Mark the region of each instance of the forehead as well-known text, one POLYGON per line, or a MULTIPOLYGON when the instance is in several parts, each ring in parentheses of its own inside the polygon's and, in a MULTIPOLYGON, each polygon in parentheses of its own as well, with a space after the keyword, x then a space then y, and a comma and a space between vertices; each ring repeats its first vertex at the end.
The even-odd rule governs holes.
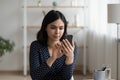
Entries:
POLYGON ((53 22, 49 24, 51 25, 60 26, 64 26, 64 22, 60 19, 58 19, 53 22))

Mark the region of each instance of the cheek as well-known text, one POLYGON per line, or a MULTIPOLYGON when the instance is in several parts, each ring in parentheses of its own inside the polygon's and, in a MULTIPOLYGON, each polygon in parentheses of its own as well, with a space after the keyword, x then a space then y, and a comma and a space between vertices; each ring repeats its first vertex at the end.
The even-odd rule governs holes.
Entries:
POLYGON ((61 30, 61 35, 63 35, 64 31, 65 30, 61 30))
POLYGON ((65 29, 63 29, 62 31, 64 34, 65 29))
POLYGON ((55 34, 55 31, 53 30, 50 30, 46 33, 50 36, 55 34))
POLYGON ((49 29, 45 30, 47 31, 47 34, 49 34, 53 32, 53 30, 49 29))

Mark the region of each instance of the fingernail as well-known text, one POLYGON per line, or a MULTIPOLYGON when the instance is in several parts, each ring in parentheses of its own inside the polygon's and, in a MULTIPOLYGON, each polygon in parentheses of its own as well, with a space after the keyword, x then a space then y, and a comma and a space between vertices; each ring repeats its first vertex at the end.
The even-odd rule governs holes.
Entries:
POLYGON ((64 49, 63 45, 62 48, 64 49))

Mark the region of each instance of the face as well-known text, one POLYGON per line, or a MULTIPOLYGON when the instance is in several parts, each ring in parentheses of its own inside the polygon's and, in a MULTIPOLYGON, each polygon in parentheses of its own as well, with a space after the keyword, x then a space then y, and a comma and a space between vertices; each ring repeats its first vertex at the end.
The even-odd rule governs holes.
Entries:
POLYGON ((48 42, 49 40, 54 41, 59 41, 62 36, 64 32, 64 23, 61 19, 57 19, 57 20, 47 25, 46 31, 48 35, 48 42))

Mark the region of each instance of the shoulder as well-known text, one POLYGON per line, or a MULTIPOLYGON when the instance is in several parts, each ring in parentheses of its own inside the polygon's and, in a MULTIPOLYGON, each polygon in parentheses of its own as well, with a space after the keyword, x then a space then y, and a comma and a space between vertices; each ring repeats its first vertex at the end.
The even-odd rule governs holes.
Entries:
POLYGON ((31 43, 30 47, 42 47, 42 45, 36 40, 32 42, 31 43))
POLYGON ((32 40, 31 45, 36 44, 38 44, 38 41, 36 40, 34 41, 33 42, 32 40))

